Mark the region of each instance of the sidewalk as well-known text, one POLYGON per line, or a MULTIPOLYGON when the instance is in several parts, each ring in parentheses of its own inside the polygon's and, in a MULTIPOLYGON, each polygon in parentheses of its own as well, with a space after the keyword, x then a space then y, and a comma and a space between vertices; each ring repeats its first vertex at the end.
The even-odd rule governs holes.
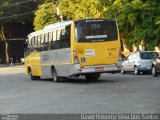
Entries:
POLYGON ((23 65, 22 63, 14 63, 13 65, 9 64, 0 64, 0 68, 5 67, 12 66, 23 65))

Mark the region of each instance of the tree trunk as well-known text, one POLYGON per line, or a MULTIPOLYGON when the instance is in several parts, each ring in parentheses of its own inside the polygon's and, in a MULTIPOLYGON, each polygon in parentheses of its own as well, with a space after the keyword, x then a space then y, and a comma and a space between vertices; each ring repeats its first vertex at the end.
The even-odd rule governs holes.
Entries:
POLYGON ((3 41, 4 41, 5 45, 5 49, 6 61, 4 62, 9 63, 9 59, 8 48, 8 42, 6 40, 4 33, 3 25, 1 23, 0 26, 0 40, 3 41))

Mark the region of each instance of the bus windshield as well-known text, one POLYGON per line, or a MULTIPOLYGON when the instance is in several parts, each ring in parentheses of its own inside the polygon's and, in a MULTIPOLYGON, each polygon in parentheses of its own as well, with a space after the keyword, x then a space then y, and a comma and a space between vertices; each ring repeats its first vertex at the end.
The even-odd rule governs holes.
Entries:
POLYGON ((82 20, 78 21, 75 22, 76 27, 76 31, 77 41, 78 43, 89 42, 97 42, 110 41, 117 40, 118 38, 118 34, 117 30, 116 21, 112 20, 95 19, 94 20, 90 19, 86 20, 82 20))

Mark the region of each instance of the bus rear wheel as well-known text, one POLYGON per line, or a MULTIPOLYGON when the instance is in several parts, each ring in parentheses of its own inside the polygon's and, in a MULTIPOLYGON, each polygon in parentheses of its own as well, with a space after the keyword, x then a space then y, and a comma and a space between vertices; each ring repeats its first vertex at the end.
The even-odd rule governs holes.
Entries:
POLYGON ((54 82, 59 82, 59 79, 56 68, 52 68, 51 71, 52 78, 54 82))
POLYGON ((96 74, 92 73, 94 74, 86 74, 85 76, 87 80, 98 80, 100 77, 100 73, 94 73, 96 74))

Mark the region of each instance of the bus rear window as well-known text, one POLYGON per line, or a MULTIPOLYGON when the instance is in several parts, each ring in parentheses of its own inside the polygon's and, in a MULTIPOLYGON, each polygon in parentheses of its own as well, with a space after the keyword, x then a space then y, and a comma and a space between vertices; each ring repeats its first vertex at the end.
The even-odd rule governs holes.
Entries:
POLYGON ((107 20, 99 19, 95 20, 95 19, 93 20, 83 20, 75 22, 76 26, 76 30, 77 42, 97 42, 110 41, 117 40, 118 36, 117 28, 116 23, 116 22, 112 20, 107 20))

